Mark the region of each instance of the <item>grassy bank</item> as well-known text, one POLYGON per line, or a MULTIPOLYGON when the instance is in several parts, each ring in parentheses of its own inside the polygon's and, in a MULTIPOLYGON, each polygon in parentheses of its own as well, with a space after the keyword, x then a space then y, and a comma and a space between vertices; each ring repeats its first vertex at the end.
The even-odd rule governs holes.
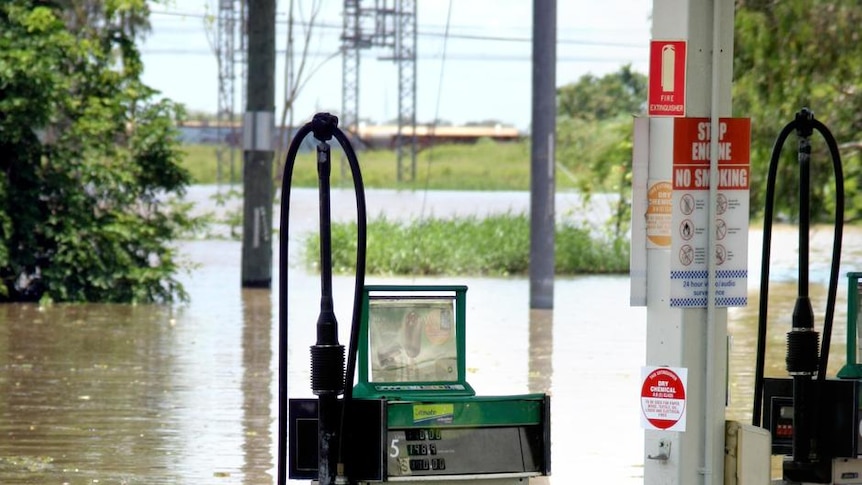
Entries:
MULTIPOLYGON (((530 155, 528 142, 499 143, 489 140, 482 140, 472 145, 450 144, 427 148, 418 153, 415 166, 415 179, 398 182, 398 158, 393 150, 365 150, 357 154, 365 186, 371 188, 378 188, 472 190, 529 190, 530 176, 530 155)), ((233 171, 227 154, 219 168, 214 145, 183 145, 184 157, 183 165, 192 175, 194 182, 200 184, 229 183, 232 172, 236 183, 241 181, 242 150, 234 151, 233 171)), ((301 153, 295 162, 292 183, 293 187, 317 187, 317 175, 314 153, 301 153)), ((346 161, 342 162, 342 152, 333 144, 333 166, 331 183, 333 187, 352 187, 352 180, 346 161)), ((567 177, 557 177, 557 190, 574 189, 575 183, 567 177)), ((408 174, 413 173, 413 163, 405 156, 402 160, 402 173, 408 174)), ((285 161, 280 158, 275 168, 274 177, 281 183, 279 167, 285 161)))
MULTIPOLYGON (((504 214, 484 218, 428 219, 407 223, 402 223, 380 218, 369 221, 368 229, 366 268, 369 274, 391 275, 477 275, 496 276, 527 275, 529 265, 529 221, 526 215, 504 214)), ((592 236, 589 230, 572 223, 556 227, 556 273, 568 275, 592 273, 623 273, 629 270, 629 241, 592 236)), ((354 272, 356 251, 356 223, 339 223, 332 226, 333 271, 349 273, 354 272)), ((303 253, 306 264, 310 267, 317 265, 319 250, 319 235, 313 234, 306 239, 303 253)))

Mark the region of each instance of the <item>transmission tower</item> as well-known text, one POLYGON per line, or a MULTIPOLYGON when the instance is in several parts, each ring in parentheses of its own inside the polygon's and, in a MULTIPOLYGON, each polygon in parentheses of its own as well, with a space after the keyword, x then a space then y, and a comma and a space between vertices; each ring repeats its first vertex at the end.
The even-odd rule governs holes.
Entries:
POLYGON ((229 171, 229 183, 236 182, 235 169, 237 155, 236 145, 238 137, 236 123, 236 65, 241 64, 241 79, 244 79, 245 27, 245 0, 218 0, 218 8, 216 42, 216 54, 218 66, 218 106, 216 115, 218 144, 216 149, 217 163, 217 179, 220 184, 224 179, 226 166, 229 171))
POLYGON ((394 61, 397 65, 398 77, 398 129, 395 141, 399 181, 415 179, 416 155, 416 43, 416 0, 344 0, 343 7, 342 58, 342 125, 349 130, 357 130, 359 117, 360 69, 360 51, 374 47, 391 49, 391 55, 381 58, 394 61), (405 166, 404 151, 405 146, 410 146, 410 166, 405 166))
POLYGON ((397 0, 395 47, 394 57, 398 67, 398 132, 396 142, 399 181, 406 177, 405 168, 402 161, 405 145, 409 145, 411 159, 409 177, 411 181, 415 179, 416 171, 416 92, 417 76, 416 53, 417 26, 416 5, 416 0, 397 0), (410 126, 410 137, 405 136, 405 126, 410 126))

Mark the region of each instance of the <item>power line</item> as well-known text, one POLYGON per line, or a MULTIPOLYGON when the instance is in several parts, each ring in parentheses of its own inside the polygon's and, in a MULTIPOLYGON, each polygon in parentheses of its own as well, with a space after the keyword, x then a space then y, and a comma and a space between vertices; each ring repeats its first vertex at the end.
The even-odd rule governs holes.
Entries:
MULTIPOLYGON (((416 34, 422 37, 457 39, 479 41, 498 42, 529 43, 533 41, 530 37, 518 36, 487 35, 473 34, 462 34, 429 30, 427 25, 424 29, 419 29, 416 34)), ((573 38, 557 39, 557 45, 572 45, 598 47, 638 48, 647 49, 646 43, 627 42, 601 41, 573 38)), ((305 28, 319 28, 324 30, 341 31, 343 26, 321 22, 312 23, 299 21, 295 21, 295 24, 305 28)), ((167 15, 181 17, 194 17, 204 19, 209 18, 209 14, 202 14, 163 12, 152 12, 151 14, 167 15)), ((169 29, 176 32, 183 31, 190 33, 196 33, 191 25, 169 29)), ((278 20, 277 24, 287 25, 287 20, 278 20)), ((462 26, 453 28, 469 29, 469 27, 462 26)), ((446 27, 451 29, 454 27, 446 27)))
MULTIPOLYGON (((491 62, 529 62, 532 58, 528 55, 517 55, 505 54, 497 55, 481 53, 472 53, 449 54, 444 58, 448 61, 491 62)), ((557 56, 558 62, 573 63, 611 63, 615 64, 638 61, 632 57, 617 57, 599 56, 595 57, 577 56, 557 56)), ((141 53, 153 56, 159 55, 210 56, 214 55, 211 51, 204 49, 160 48, 145 49, 141 49, 141 53)), ((309 52, 308 56, 314 58, 328 58, 332 56, 331 52, 309 52)), ((440 60, 444 57, 439 54, 418 55, 418 58, 425 60, 440 60)), ((277 51, 277 55, 283 55, 286 51, 282 49, 277 51)))

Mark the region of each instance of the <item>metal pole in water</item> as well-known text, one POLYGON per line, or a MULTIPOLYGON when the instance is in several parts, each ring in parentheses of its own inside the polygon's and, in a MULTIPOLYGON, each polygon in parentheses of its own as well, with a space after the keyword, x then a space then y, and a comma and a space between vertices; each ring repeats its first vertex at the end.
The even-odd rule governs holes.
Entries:
POLYGON ((556 0, 533 0, 533 45, 531 165, 530 259, 529 266, 530 288, 530 309, 553 309, 555 251, 554 228, 555 151, 556 105, 556 0))
POLYGON ((243 124, 244 165, 243 172, 243 231, 241 273, 242 287, 270 288, 272 275, 272 230, 273 186, 272 179, 273 157, 275 41, 275 0, 253 0, 248 3, 248 52, 247 103, 243 124))

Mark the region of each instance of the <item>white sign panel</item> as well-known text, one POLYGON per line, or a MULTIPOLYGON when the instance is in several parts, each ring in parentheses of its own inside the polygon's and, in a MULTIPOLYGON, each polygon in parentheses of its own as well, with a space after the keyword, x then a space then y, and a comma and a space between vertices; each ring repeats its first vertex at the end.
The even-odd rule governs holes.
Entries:
POLYGON ((631 241, 630 246, 630 306, 646 306, 647 262, 647 220, 648 202, 647 198, 648 186, 649 132, 649 118, 635 118, 633 131, 632 176, 631 241))

